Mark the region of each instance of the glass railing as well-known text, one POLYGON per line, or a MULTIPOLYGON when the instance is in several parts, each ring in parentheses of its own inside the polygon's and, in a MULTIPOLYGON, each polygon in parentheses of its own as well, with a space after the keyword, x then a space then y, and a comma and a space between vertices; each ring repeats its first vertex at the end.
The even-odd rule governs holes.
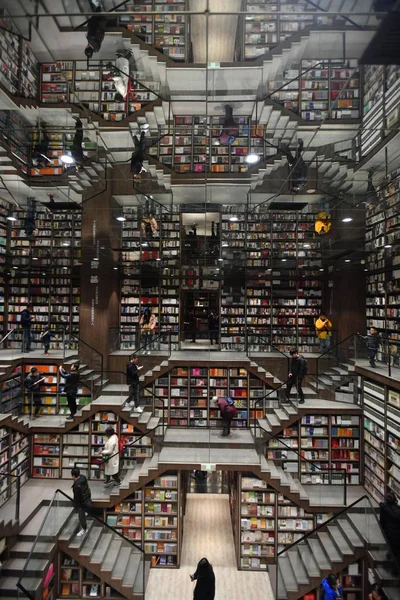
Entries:
POLYGON ((47 350, 52 358, 61 358, 64 360, 66 356, 66 332, 64 328, 32 325, 30 329, 19 327, 11 328, 3 337, 0 341, 0 348, 7 351, 7 356, 14 360, 21 358, 35 358, 42 357, 47 350), (43 339, 42 335, 46 330, 50 331, 51 335, 50 339, 45 338, 43 339))
MULTIPOLYGON (((65 552, 73 558, 81 552, 90 549, 90 555, 102 569, 102 578, 112 589, 116 586, 128 586, 132 589, 132 594, 139 594, 144 596, 145 588, 145 555, 143 550, 131 540, 123 536, 119 529, 112 528, 96 516, 91 505, 76 505, 71 497, 60 490, 56 490, 17 583, 18 593, 18 598, 37 598, 38 592, 46 598, 56 586, 56 562, 52 560, 46 571, 44 579, 41 569, 41 559, 47 547, 51 546, 54 541, 61 543, 65 552), (79 530, 83 529, 86 521, 86 532, 80 543, 77 534, 79 530), (127 568, 123 572, 118 568, 120 556, 127 568)), ((92 583, 98 582, 96 577, 92 583)))
MULTIPOLYGON (((0 506, 1 510, 0 523, 6 524, 11 521, 19 521, 20 515, 20 502, 21 480, 22 475, 13 475, 2 470, 0 470, 0 506)), ((24 476, 24 481, 26 481, 27 475, 24 476)))
POLYGON ((295 534, 295 542, 285 547, 278 545, 275 576, 272 581, 276 600, 282 600, 287 599, 289 594, 295 592, 299 593, 299 587, 303 589, 301 596, 316 587, 311 580, 314 576, 319 586, 323 578, 320 573, 320 566, 325 563, 327 572, 331 570, 334 553, 339 556, 335 559, 340 562, 340 554, 337 550, 338 535, 343 537, 346 541, 346 547, 362 548, 381 547, 384 551, 386 544, 385 537, 378 520, 375 508, 367 496, 363 496, 327 520, 311 531, 303 535, 299 532, 295 534), (308 583, 310 590, 306 590, 308 583), (297 564, 298 568, 293 567, 297 564))

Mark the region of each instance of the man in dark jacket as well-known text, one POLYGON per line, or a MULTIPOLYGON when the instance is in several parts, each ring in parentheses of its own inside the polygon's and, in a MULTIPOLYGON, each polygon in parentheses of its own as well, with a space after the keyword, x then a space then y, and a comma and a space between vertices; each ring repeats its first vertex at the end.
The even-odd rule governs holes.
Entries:
POLYGON ((79 367, 79 363, 74 363, 71 367, 71 371, 69 374, 61 365, 59 369, 60 374, 65 380, 64 392, 65 392, 70 413, 66 420, 73 420, 74 416, 77 411, 77 407, 76 398, 78 390, 79 382, 79 375, 78 371, 79 367))
POLYGON ((382 344, 382 340, 380 335, 375 327, 371 327, 368 332, 366 336, 359 335, 365 340, 370 367, 376 367, 375 358, 381 344, 382 344))
POLYGON ((225 437, 230 435, 230 429, 231 423, 233 419, 237 414, 237 410, 233 403, 232 399, 228 399, 224 397, 220 397, 214 396, 212 399, 215 404, 217 405, 220 410, 222 421, 223 430, 222 432, 222 436, 225 437))
POLYGON ((135 134, 134 141, 135 149, 131 156, 130 167, 131 172, 133 176, 134 183, 140 183, 141 178, 140 176, 143 171, 145 171, 143 165, 145 149, 145 133, 143 130, 139 140, 135 134))
POLYGON ((299 403, 304 403, 304 394, 302 388, 302 382, 304 378, 308 371, 307 362, 305 358, 299 354, 297 348, 293 348, 289 351, 292 358, 288 381, 286 394, 288 399, 293 385, 295 385, 299 395, 299 403))
POLYGON ((279 147, 280 151, 287 157, 289 168, 290 166, 291 193, 296 194, 304 187, 307 182, 308 168, 301 155, 303 149, 304 143, 302 139, 298 139, 298 146, 295 157, 293 156, 289 148, 283 145, 279 147))
POLYGON ((229 105, 225 105, 225 118, 223 124, 223 128, 219 139, 220 143, 230 145, 234 143, 239 134, 239 126, 233 117, 233 108, 229 105))
MULTIPOLYGON (((88 43, 85 49, 85 54, 88 59, 92 58, 94 52, 99 52, 102 42, 104 38, 107 21, 105 17, 92 16, 87 23, 87 33, 86 35, 88 43)), ((94 12, 102 12, 101 2, 98 0, 90 0, 91 7, 94 12)))
POLYGON ((393 492, 389 492, 386 496, 384 502, 380 502, 380 522, 388 541, 391 550, 395 558, 400 562, 400 509, 396 496, 393 492))
POLYGON ((25 235, 29 238, 37 232, 36 223, 36 201, 34 197, 27 197, 27 210, 25 218, 24 227, 24 231, 25 235))
POLYGON ((32 401, 35 408, 34 411, 34 417, 39 416, 41 404, 41 396, 40 387, 46 379, 38 371, 36 367, 32 367, 29 373, 24 382, 24 386, 32 397, 32 401))
POLYGON ((127 403, 130 407, 134 407, 135 412, 143 412, 143 409, 139 405, 139 372, 144 366, 137 366, 138 357, 134 354, 130 359, 126 366, 126 382, 130 387, 130 395, 127 403))
POLYGON ((78 171, 83 166, 85 158, 83 151, 82 145, 83 139, 83 127, 82 122, 80 118, 74 117, 76 121, 75 129, 75 133, 71 149, 71 155, 75 162, 78 171))
POLYGON ((31 313, 32 309, 32 305, 28 304, 20 313, 20 321, 22 329, 22 352, 31 352, 31 328, 32 318, 31 313))
POLYGON ((74 501, 77 506, 79 521, 82 529, 77 533, 78 538, 82 536, 87 532, 87 527, 86 512, 90 512, 92 508, 91 491, 86 477, 80 474, 80 468, 74 467, 71 471, 71 475, 74 481, 72 486, 74 501))

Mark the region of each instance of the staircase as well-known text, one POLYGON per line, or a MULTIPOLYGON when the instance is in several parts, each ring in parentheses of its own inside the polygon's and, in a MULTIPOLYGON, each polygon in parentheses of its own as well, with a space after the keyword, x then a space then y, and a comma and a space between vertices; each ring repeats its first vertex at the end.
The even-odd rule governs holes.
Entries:
MULTIPOLYGON (((277 587, 275 596, 276 600, 297 600, 314 589, 319 587, 322 579, 331 573, 339 573, 351 564, 367 556, 376 567, 376 573, 380 571, 384 582, 387 568, 381 565, 385 564, 384 555, 387 551, 387 545, 373 508, 366 495, 336 517, 304 537, 288 549, 278 554, 277 567, 277 587)), ((398 600, 400 596, 399 587, 390 589, 390 600, 398 600)), ((397 582, 392 575, 388 580, 390 585, 397 582)))
POLYGON ((317 393, 319 397, 329 400, 350 403, 354 403, 357 383, 355 373, 355 361, 351 360, 347 360, 340 363, 336 366, 327 367, 322 373, 318 375, 318 379, 309 378, 309 385, 317 393))

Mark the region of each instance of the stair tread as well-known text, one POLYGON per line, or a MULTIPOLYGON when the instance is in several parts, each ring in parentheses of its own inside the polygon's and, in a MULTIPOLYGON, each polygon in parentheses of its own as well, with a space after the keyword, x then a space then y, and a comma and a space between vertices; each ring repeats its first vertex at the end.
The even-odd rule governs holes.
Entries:
MULTIPOLYGON (((32 542, 26 541, 18 541, 13 546, 10 552, 11 555, 20 553, 23 554, 29 554, 32 549, 32 542)), ((35 544, 34 550, 34 554, 47 553, 51 552, 54 548, 55 544, 51 542, 40 542, 35 544)))
POLYGON ((155 429, 160 423, 160 418, 158 417, 151 417, 147 424, 148 425, 148 429, 151 430, 155 429))
POLYGON ((115 563, 117 561, 119 552, 123 543, 123 539, 116 536, 112 539, 110 546, 109 544, 108 550, 101 564, 100 571, 112 571, 115 563))
POLYGON ((399 587, 390 587, 385 585, 381 587, 383 587, 384 591, 390 600, 400 600, 400 591, 399 587))
POLYGON ((140 423, 144 423, 144 424, 148 423, 151 418, 151 412, 146 411, 142 411, 144 412, 140 414, 139 421, 140 423))
POLYGON ((107 532, 103 533, 99 542, 91 557, 90 562, 96 564, 101 564, 102 560, 108 549, 114 534, 107 532))
POLYGON ((281 571, 282 577, 284 583, 285 589, 289 592, 293 591, 294 592, 298 591, 298 586, 296 576, 292 568, 288 555, 282 555, 279 559, 279 570, 281 571))
POLYGON ((285 410, 281 409, 274 409, 274 412, 275 414, 281 422, 288 419, 288 415, 285 410))
POLYGON ((341 530, 338 525, 328 525, 327 528, 335 542, 335 543, 342 555, 353 555, 353 550, 347 541, 341 530))
POLYGON ((287 592, 285 587, 283 578, 280 570, 278 567, 278 575, 277 590, 276 594, 277 600, 286 600, 287 598, 287 592))
POLYGON ((295 574, 296 580, 298 584, 309 584, 309 578, 303 563, 301 557, 298 553, 296 547, 287 552, 292 569, 295 574))
POLYGON ((102 534, 102 526, 95 524, 90 531, 86 536, 83 544, 79 552, 80 556, 91 556, 102 534))
POLYGON ((278 417, 273 413, 270 413, 266 415, 266 420, 270 425, 272 427, 281 425, 281 423, 278 417))
POLYGON ((311 550, 313 556, 318 566, 322 570, 330 570, 332 565, 330 561, 323 550, 322 545, 319 539, 309 536, 307 542, 311 550))
POLYGON ((120 550, 115 564, 112 573, 112 578, 121 579, 123 578, 126 568, 132 552, 132 548, 131 544, 127 544, 129 545, 122 546, 120 550))
MULTIPOLYGON (((1 577, 0 582, 0 590, 16 590, 16 584, 19 582, 20 576, 19 574, 17 577, 11 576, 7 576, 1 577)), ((42 582, 42 578, 28 577, 23 577, 21 582, 28 591, 32 591, 37 590, 40 586, 42 582)))
POLYGON ((48 563, 48 559, 35 558, 31 558, 28 564, 26 558, 9 558, 3 565, 3 569, 8 570, 12 570, 19 571, 19 574, 24 570, 25 564, 29 570, 44 570, 48 563))
POLYGON ((300 543, 297 547, 297 550, 310 577, 320 577, 320 569, 310 548, 308 544, 304 543, 300 543))
POLYGON ((342 562, 342 557, 335 545, 329 533, 327 532, 318 532, 317 535, 320 541, 324 548, 327 555, 331 561, 338 562, 342 562))
POLYGON ((349 521, 348 519, 344 518, 338 518, 337 523, 347 539, 353 548, 361 548, 365 546, 365 544, 359 535, 354 527, 349 521))
POLYGON ((268 432, 271 432, 271 427, 269 423, 268 423, 266 419, 258 419, 258 421, 257 421, 261 428, 268 432))
POLYGON ((141 553, 138 551, 136 552, 132 551, 125 572, 123 576, 123 580, 122 582, 123 586, 127 586, 131 587, 134 585, 137 574, 139 568, 142 563, 141 558, 141 553))

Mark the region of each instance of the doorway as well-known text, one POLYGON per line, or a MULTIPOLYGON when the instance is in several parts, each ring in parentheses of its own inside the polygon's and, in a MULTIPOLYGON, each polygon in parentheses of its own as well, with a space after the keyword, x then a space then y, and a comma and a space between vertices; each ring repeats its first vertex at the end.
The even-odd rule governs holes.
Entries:
POLYGON ((183 308, 182 321, 180 328, 182 332, 181 348, 186 350, 193 349, 200 350, 219 349, 219 331, 215 329, 219 322, 219 306, 220 302, 219 291, 210 290, 196 291, 184 290, 182 293, 182 304, 183 308))

